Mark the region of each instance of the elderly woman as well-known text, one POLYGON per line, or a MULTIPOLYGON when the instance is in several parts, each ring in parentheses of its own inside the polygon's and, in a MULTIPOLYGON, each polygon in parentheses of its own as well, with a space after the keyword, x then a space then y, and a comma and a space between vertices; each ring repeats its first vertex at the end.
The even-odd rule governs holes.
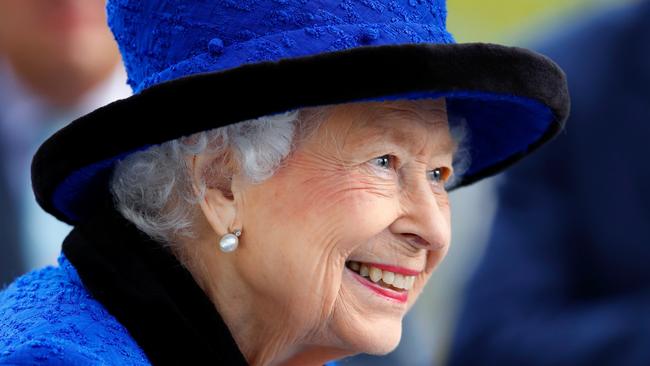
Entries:
POLYGON ((548 58, 520 49, 480 44, 455 44, 445 29, 444 1, 251 1, 108 0, 109 22, 121 49, 135 95, 86 115, 51 137, 38 151, 33 164, 34 191, 43 209, 75 227, 64 243, 58 266, 26 274, 0 294, 0 364, 130 364, 318 365, 356 353, 386 354, 399 343, 402 319, 447 251, 450 241, 450 210, 447 191, 496 173, 557 134, 567 117, 568 103, 564 75, 548 58))

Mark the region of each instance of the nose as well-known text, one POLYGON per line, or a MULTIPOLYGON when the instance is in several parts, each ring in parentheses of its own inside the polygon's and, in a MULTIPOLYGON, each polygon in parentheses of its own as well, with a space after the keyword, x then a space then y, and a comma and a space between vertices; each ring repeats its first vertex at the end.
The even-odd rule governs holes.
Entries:
POLYGON ((414 247, 431 251, 445 252, 450 242, 451 236, 449 205, 445 193, 443 197, 433 192, 429 181, 424 178, 417 180, 418 184, 411 184, 403 188, 400 197, 400 216, 391 224, 390 229, 394 234, 398 235, 406 242, 414 247))

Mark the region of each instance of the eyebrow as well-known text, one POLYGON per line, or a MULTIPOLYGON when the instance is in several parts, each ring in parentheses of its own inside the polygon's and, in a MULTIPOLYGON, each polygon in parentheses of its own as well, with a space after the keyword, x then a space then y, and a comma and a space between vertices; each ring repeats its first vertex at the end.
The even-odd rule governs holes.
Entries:
MULTIPOLYGON (((368 131, 365 137, 369 140, 376 140, 382 137, 387 137, 395 143, 401 146, 405 146, 407 150, 413 153, 417 153, 424 147, 420 144, 414 144, 413 142, 418 141, 418 134, 406 129, 396 129, 383 123, 385 123, 396 123, 395 119, 384 116, 380 116, 376 120, 382 123, 366 125, 362 128, 368 131)), ((457 147, 457 142, 452 139, 454 138, 442 138, 434 140, 436 145, 435 152, 445 152, 449 151, 453 154, 457 147)), ((431 128, 441 122, 431 123, 431 128)))

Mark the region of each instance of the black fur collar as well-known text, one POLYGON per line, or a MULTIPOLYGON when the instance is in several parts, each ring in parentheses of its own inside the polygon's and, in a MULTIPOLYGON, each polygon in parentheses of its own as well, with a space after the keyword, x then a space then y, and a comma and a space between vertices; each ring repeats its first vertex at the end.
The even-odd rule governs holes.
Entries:
POLYGON ((202 364, 225 365, 247 365, 226 325, 209 299, 195 282, 190 274, 169 251, 150 239, 112 209, 106 209, 93 218, 77 226, 66 239, 63 245, 63 252, 77 270, 83 283, 95 299, 102 303, 105 307, 129 332, 143 350, 153 365, 197 365, 202 364))

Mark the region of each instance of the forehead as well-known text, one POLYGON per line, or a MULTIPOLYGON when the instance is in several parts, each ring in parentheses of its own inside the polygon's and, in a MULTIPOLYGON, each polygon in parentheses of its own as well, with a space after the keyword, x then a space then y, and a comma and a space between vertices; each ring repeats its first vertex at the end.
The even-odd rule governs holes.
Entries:
POLYGON ((446 110, 444 100, 404 101, 373 103, 358 103, 339 106, 331 116, 330 120, 333 133, 339 134, 337 140, 345 145, 357 145, 373 142, 387 142, 396 143, 413 150, 434 149, 440 151, 451 151, 456 147, 449 132, 446 110))

